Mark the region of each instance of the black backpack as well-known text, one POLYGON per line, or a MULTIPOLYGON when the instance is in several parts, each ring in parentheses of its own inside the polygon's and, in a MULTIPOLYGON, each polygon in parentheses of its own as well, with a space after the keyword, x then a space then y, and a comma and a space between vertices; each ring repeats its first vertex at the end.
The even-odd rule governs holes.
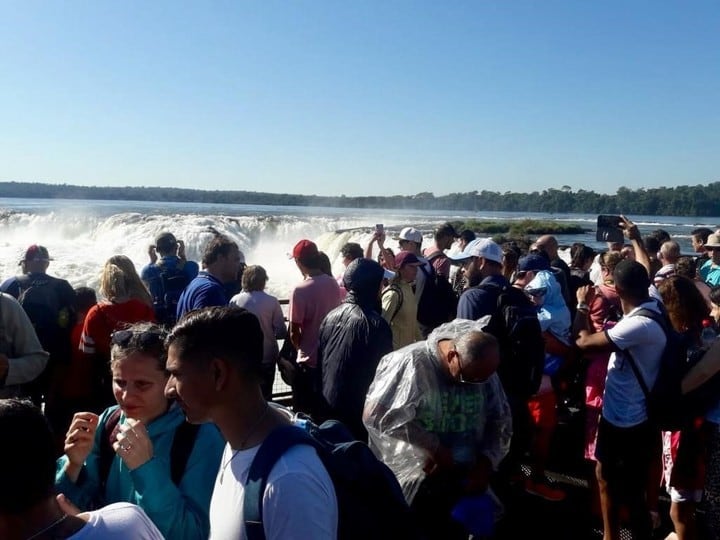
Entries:
POLYGON ((179 263, 176 267, 169 268, 159 263, 158 266, 159 272, 156 278, 159 284, 155 290, 155 295, 153 299, 153 306, 157 321, 161 324, 171 328, 177 322, 177 307, 181 294, 191 280, 188 277, 183 271, 183 265, 179 263))
POLYGON ((699 387, 687 394, 682 393, 682 380, 687 373, 703 356, 705 349, 690 347, 684 336, 674 330, 662 305, 658 304, 661 308, 662 314, 642 307, 630 316, 644 316, 659 324, 666 336, 666 345, 660 360, 660 365, 657 377, 653 387, 649 388, 642 376, 635 360, 628 350, 624 351, 645 396, 649 421, 657 428, 666 431, 676 431, 689 427, 696 418, 701 417, 720 401, 720 376, 711 377, 699 387))
POLYGON ((391 470, 377 458, 365 443, 354 439, 346 427, 336 420, 329 420, 318 426, 306 419, 298 423, 277 428, 265 439, 252 462, 244 490, 243 516, 248 540, 265 540, 262 511, 262 501, 269 473, 277 460, 290 448, 298 444, 304 444, 314 447, 333 481, 338 504, 338 540, 411 540, 419 537, 410 515, 410 510, 397 480, 391 470))
POLYGON ((535 305, 530 300, 522 290, 510 285, 503 286, 493 283, 486 283, 476 286, 482 289, 497 292, 496 308, 484 330, 495 336, 499 341, 501 360, 497 372, 507 394, 525 399, 536 393, 540 384, 545 362, 545 347, 535 305))
POLYGON ((456 317, 458 301, 457 295, 449 281, 445 276, 438 275, 431 264, 429 272, 423 263, 418 269, 426 276, 421 296, 418 300, 417 313, 417 319, 423 336, 427 337, 430 332, 442 324, 451 321, 456 317))
MULTIPOLYGON (((188 460, 194 446, 200 426, 183 421, 178 427, 175 432, 170 452, 170 468, 172 481, 178 487, 186 468, 188 460)), ((117 407, 107 418, 100 436, 99 457, 98 463, 99 471, 99 477, 102 487, 103 495, 115 453, 112 447, 120 430, 119 422, 121 414, 121 409, 117 407)))
POLYGON ((63 331, 69 335, 70 329, 69 311, 61 305, 61 299, 54 283, 54 278, 46 275, 26 275, 16 277, 18 285, 18 301, 30 319, 40 341, 44 348, 48 348, 56 343, 59 334, 63 331))

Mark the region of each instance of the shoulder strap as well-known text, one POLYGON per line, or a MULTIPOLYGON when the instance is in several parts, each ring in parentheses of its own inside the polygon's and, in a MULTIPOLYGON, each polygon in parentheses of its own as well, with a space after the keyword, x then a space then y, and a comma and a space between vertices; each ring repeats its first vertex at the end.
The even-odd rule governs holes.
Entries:
POLYGON ((107 417, 100 437, 99 458, 99 477, 103 492, 108 478, 110 469, 115 455, 112 445, 116 438, 119 430, 119 422, 121 414, 121 410, 119 407, 107 417))
POLYGON ((197 437, 200 428, 200 424, 191 424, 184 420, 183 423, 176 429, 171 448, 170 458, 171 476, 173 483, 177 486, 179 486, 197 437))
POLYGON ((289 448, 298 444, 310 445, 319 450, 319 446, 305 430, 296 426, 286 425, 273 430, 263 442, 250 466, 247 480, 244 490, 243 517, 248 540, 265 540, 262 512, 262 499, 270 472, 277 461, 289 448))
MULTIPOLYGON (((643 316, 652 320, 660 325, 667 338, 668 334, 667 321, 665 315, 646 308, 641 308, 630 316, 643 316)), ((634 374, 638 381, 641 387, 646 399, 649 397, 650 391, 648 386, 641 374, 634 358, 628 349, 622 351, 627 357, 634 374)))
POLYGON ((397 286, 393 284, 384 291, 381 296, 385 294, 390 291, 395 291, 398 295, 398 304, 391 317, 390 318, 390 323, 399 312, 403 304, 404 296, 402 290, 397 286))

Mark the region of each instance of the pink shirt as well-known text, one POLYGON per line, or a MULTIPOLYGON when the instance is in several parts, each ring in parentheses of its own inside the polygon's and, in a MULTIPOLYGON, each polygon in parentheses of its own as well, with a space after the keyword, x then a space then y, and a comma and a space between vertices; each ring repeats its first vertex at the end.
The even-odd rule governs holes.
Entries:
POLYGON ((298 352, 298 363, 307 362, 309 367, 316 367, 319 332, 319 328, 322 321, 329 312, 340 304, 340 293, 338 285, 334 278, 324 274, 307 278, 294 289, 291 295, 289 305, 289 321, 300 326, 301 330, 300 345, 298 352))

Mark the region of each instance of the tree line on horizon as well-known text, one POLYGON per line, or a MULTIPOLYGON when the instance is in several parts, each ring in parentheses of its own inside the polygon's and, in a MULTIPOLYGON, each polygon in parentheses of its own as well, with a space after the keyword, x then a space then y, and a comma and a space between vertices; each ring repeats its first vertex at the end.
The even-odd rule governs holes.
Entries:
POLYGON ((705 185, 666 187, 632 190, 622 186, 614 195, 597 193, 582 189, 574 191, 568 186, 527 193, 483 191, 460 192, 437 196, 430 192, 423 192, 413 195, 369 196, 332 196, 264 193, 251 191, 209 190, 157 187, 108 187, 22 182, 0 182, 0 197, 21 198, 123 200, 288 206, 319 206, 353 208, 432 210, 492 211, 562 213, 653 215, 682 216, 720 216, 720 181, 705 185))

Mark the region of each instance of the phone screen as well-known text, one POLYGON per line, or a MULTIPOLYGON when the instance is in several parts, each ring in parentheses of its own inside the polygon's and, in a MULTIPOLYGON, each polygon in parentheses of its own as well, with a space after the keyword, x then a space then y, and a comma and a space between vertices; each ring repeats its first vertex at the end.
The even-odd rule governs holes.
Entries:
POLYGON ((376 224, 375 228, 377 233, 382 234, 384 231, 384 225, 382 224, 376 224))

